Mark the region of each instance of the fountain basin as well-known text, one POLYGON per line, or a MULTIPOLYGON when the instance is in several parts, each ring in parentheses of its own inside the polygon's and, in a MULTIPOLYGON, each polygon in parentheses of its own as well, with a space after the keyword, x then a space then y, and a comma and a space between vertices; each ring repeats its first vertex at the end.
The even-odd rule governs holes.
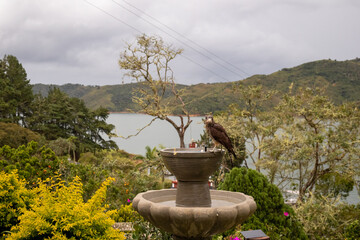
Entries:
POLYGON ((219 168, 221 164, 221 161, 225 153, 225 150, 215 149, 208 149, 207 153, 198 148, 168 148, 160 151, 161 156, 167 169, 174 175, 178 181, 190 181, 195 182, 204 181, 208 181, 209 176, 219 168))
POLYGON ((206 152, 199 148, 168 148, 160 151, 160 155, 161 155, 165 165, 170 172, 175 175, 175 176, 178 181, 176 202, 176 206, 183 207, 211 207, 211 198, 208 185, 209 176, 219 168, 225 151, 218 149, 209 149, 206 152))
POLYGON ((177 207, 175 203, 176 199, 177 190, 173 189, 164 189, 166 190, 148 191, 137 195, 133 201, 133 206, 136 211, 155 226, 174 235, 176 239, 192 239, 210 239, 210 236, 223 232, 245 221, 256 209, 256 204, 252 197, 242 193, 226 191, 214 190, 210 190, 211 200, 211 207, 177 207))

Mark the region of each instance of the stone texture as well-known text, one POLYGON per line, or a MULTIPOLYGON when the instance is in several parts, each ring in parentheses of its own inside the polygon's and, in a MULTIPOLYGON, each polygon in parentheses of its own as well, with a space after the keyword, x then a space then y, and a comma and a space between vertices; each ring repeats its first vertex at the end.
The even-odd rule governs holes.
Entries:
POLYGON ((167 169, 175 176, 178 181, 176 202, 176 206, 183 207, 209 207, 211 204, 208 182, 209 176, 219 168, 225 151, 218 149, 210 149, 206 152, 201 151, 201 149, 197 148, 182 149, 180 148, 175 148, 173 149, 163 149, 160 153, 167 169))
POLYGON ((150 191, 138 194, 133 201, 133 206, 136 211, 155 226, 160 228, 165 231, 169 232, 181 238, 188 239, 204 239, 218 233, 221 233, 245 221, 256 209, 256 205, 253 198, 242 193, 224 191, 210 190, 212 200, 220 200, 224 202, 228 202, 228 206, 196 207, 182 207, 168 206, 162 202, 175 201, 176 195, 176 190, 172 189, 165 190, 150 191))
POLYGON ((214 150, 206 152, 201 152, 200 149, 181 149, 174 148, 161 150, 161 155, 168 170, 174 174, 178 181, 178 189, 169 189, 153 191, 138 194, 133 201, 133 206, 136 211, 155 226, 167 232, 172 233, 175 240, 206 240, 211 239, 211 236, 225 231, 245 221, 256 209, 256 205, 253 198, 242 193, 223 191, 209 190, 208 182, 209 176, 219 168, 224 154, 224 150, 214 150))

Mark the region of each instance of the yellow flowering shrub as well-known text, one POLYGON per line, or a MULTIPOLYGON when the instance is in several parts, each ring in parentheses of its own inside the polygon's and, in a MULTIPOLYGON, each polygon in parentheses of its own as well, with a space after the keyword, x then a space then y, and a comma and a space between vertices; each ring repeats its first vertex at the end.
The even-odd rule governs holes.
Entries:
POLYGON ((142 219, 142 217, 133 209, 132 204, 127 205, 123 204, 125 205, 121 205, 121 206, 116 213, 111 217, 117 222, 135 222, 142 219))
POLYGON ((2 171, 0 174, 0 233, 10 230, 11 226, 18 224, 18 218, 21 213, 21 209, 29 206, 32 201, 34 196, 33 193, 25 188, 26 183, 25 180, 20 180, 16 170, 10 173, 6 173, 2 171))
POLYGON ((112 228, 114 222, 110 217, 116 211, 106 211, 105 201, 107 188, 114 179, 110 178, 106 179, 101 186, 86 203, 83 199, 83 187, 80 178, 76 177, 73 181, 68 184, 58 179, 49 179, 40 182, 38 187, 33 190, 37 196, 34 203, 29 210, 25 210, 23 214, 19 217, 20 223, 11 229, 11 234, 7 239, 79 239, 125 239, 124 234, 112 228))

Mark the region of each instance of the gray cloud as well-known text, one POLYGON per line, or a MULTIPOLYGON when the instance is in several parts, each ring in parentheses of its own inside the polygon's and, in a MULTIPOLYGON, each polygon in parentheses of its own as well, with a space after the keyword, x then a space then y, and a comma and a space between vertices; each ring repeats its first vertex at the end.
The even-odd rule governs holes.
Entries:
POLYGON ((57 1, 37 0, 32 1, 14 0, 2 0, 0 4, 0 56, 7 54, 15 55, 23 64, 32 83, 46 83, 61 84, 70 82, 95 85, 118 84, 122 82, 123 76, 117 65, 119 54, 126 42, 133 41, 138 34, 142 33, 159 35, 166 41, 184 49, 184 57, 179 57, 172 63, 178 83, 192 84, 203 82, 235 81, 256 74, 266 74, 274 72, 285 67, 291 67, 305 62, 328 58, 341 60, 352 59, 360 56, 360 32, 357 25, 360 19, 360 3, 356 0, 238 0, 219 1, 211 0, 190 1, 186 0, 164 1, 157 0, 149 1, 144 0, 126 1, 144 12, 140 12, 122 0, 80 0, 76 1, 68 0, 57 1), (148 16, 157 19, 177 32, 171 31, 148 16), (138 15, 134 15, 124 8, 130 9, 138 15))

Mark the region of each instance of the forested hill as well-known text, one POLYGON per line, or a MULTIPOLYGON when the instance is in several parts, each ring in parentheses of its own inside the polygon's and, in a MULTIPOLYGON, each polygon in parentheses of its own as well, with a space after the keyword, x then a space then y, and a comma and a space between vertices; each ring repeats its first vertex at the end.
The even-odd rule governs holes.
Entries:
MULTIPOLYGON (((327 60, 323 60, 306 63, 292 68, 286 68, 268 75, 255 75, 244 80, 243 83, 247 85, 254 84, 261 84, 267 89, 275 89, 283 93, 287 92, 290 84, 293 83, 295 89, 300 86, 305 87, 326 87, 326 94, 337 104, 347 101, 360 101, 360 58, 345 61, 327 60)), ((33 89, 34 93, 40 93, 45 95, 50 87, 57 87, 72 97, 77 97, 83 99, 88 107, 93 109, 102 106, 113 112, 117 112, 128 111, 129 109, 136 110, 136 106, 131 99, 132 89, 136 86, 136 82, 131 84, 125 84, 102 86, 87 86, 76 84, 67 84, 59 86, 52 85, 34 84, 33 89)), ((188 103, 188 108, 192 114, 201 114, 225 110, 229 104, 240 101, 232 91, 232 87, 236 82, 230 83, 198 84, 189 86, 181 85, 177 87, 184 89, 184 95, 183 99, 188 103)))
POLYGON ((261 84, 269 89, 275 89, 281 92, 287 92, 290 84, 293 83, 295 88, 300 86, 313 87, 325 87, 327 96, 337 104, 339 104, 345 101, 360 101, 360 58, 355 58, 357 59, 344 61, 328 60, 323 60, 306 63, 292 68, 285 68, 280 71, 267 75, 255 75, 243 81, 247 84, 261 84))

